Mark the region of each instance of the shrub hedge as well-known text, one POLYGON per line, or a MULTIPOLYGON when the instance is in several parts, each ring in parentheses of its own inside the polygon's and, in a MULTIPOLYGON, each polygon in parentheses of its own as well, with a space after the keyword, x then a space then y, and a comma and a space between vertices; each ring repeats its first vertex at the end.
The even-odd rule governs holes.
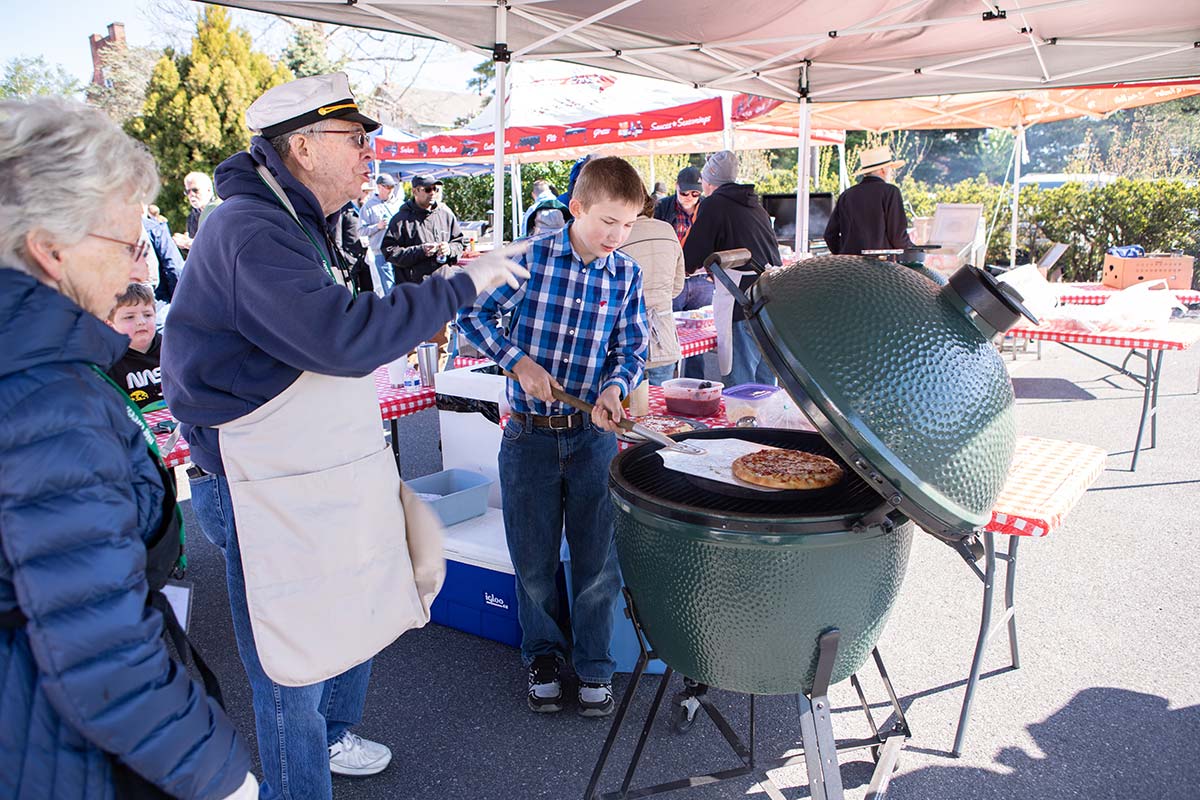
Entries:
MULTIPOLYGON (((1072 245, 1061 261, 1064 281, 1098 281, 1105 252, 1110 246, 1139 244, 1149 252, 1181 251, 1194 257, 1200 256, 1200 187, 1177 180, 1140 181, 1120 179, 1110 184, 1090 188, 1076 182, 1045 190, 1029 185, 1021 189, 1018 249, 1039 256, 1051 240, 1072 245)), ((937 203, 983 203, 986 223, 990 224, 995 210, 995 222, 988 244, 989 263, 1007 263, 1011 214, 1009 186, 990 183, 982 177, 948 186, 932 186, 908 179, 900 185, 913 214, 920 216, 932 215, 937 203)), ((1198 269, 1192 281, 1200 280, 1198 269)))

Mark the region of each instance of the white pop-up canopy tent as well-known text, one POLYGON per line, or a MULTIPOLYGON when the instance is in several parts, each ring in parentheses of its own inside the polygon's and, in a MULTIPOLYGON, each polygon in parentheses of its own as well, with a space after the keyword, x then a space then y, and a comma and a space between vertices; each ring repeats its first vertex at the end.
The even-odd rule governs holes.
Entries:
MULTIPOLYGON (((564 60, 692 84, 697 87, 747 92, 800 103, 799 137, 806 147, 810 128, 806 105, 811 101, 871 100, 1011 89, 1068 87, 1095 80, 1124 82, 1200 76, 1200 19, 1195 0, 1026 0, 758 0, 750 4, 724 0, 444 0, 219 0, 221 4, 326 22, 437 38, 495 59, 497 85, 504 86, 506 66, 513 60, 564 60)), ((503 163, 503 102, 498 104, 494 155, 498 169, 503 163)), ((800 191, 798 239, 807 243, 807 192, 800 191)), ((801 159, 798 186, 807 187, 807 159, 801 159)), ((501 187, 496 188, 495 205, 501 207, 501 187)))

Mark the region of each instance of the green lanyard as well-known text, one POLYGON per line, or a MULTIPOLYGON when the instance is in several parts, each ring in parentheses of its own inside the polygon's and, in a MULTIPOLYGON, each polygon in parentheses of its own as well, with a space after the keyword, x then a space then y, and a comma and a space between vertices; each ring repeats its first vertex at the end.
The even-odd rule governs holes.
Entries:
MULTIPOLYGON (((174 488, 168 480, 170 475, 154 435, 142 412, 123 389, 105 372, 95 364, 88 365, 121 396, 125 403, 127 417, 137 425, 148 448, 155 458, 164 478, 164 491, 173 492, 174 488)), ((180 572, 187 570, 186 554, 182 552, 185 541, 184 521, 180 507, 175 502, 174 512, 179 528, 181 551, 178 566, 180 572)))
MULTIPOLYGON (((300 220, 291 204, 260 171, 259 175, 260 179, 275 196, 277 200, 286 210, 315 248, 325 270, 333 282, 338 283, 331 266, 325 256, 324 251, 307 228, 300 220)), ((341 260, 336 248, 329 246, 329 251, 333 256, 341 273, 344 277, 344 284, 351 292, 353 297, 357 297, 358 291, 350 276, 350 270, 341 260)))

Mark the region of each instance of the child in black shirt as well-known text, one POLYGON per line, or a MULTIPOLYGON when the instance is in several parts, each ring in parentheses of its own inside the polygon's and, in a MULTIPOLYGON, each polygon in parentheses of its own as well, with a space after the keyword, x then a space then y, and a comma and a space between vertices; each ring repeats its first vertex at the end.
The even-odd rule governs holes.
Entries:
POLYGON ((131 344, 125 355, 114 364, 108 374, 144 412, 164 407, 161 383, 160 360, 161 334, 156 332, 156 315, 153 291, 148 285, 132 282, 119 299, 108 319, 108 324, 117 331, 130 337, 131 344))

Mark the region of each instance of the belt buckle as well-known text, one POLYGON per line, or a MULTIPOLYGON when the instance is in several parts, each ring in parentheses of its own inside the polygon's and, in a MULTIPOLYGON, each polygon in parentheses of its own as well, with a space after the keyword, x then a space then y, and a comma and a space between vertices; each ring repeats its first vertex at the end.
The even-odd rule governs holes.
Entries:
POLYGON ((564 430, 572 428, 571 422, 573 418, 569 415, 552 415, 547 418, 549 423, 548 427, 554 430, 564 430), (562 420, 562 424, 557 424, 555 420, 562 420))

